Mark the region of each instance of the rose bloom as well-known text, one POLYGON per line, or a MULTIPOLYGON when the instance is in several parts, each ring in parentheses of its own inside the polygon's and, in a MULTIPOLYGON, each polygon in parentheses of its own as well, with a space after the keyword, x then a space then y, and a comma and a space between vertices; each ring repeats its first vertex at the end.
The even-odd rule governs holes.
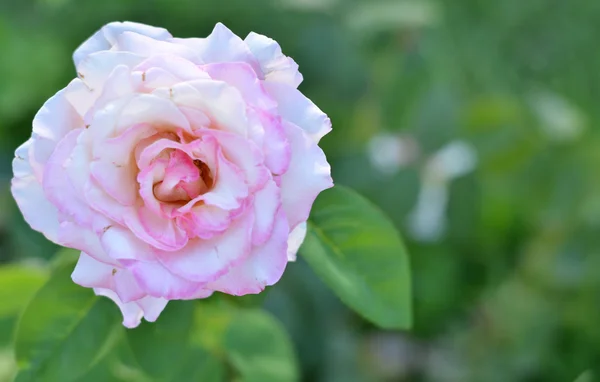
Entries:
POLYGON ((72 277, 75 282, 115 301, 123 313, 125 327, 137 327, 143 317, 148 321, 155 321, 169 300, 206 298, 216 291, 234 295, 256 294, 279 280, 289 260, 293 260, 306 232, 306 221, 317 194, 333 185, 328 162, 317 142, 332 129, 329 118, 296 88, 303 79, 294 60, 284 55, 275 40, 252 32, 243 40, 219 23, 207 38, 173 38, 167 30, 136 23, 126 22, 105 25, 73 53, 78 77, 47 101, 34 118, 31 138, 17 149, 13 165, 12 193, 26 221, 53 242, 82 251, 72 277))

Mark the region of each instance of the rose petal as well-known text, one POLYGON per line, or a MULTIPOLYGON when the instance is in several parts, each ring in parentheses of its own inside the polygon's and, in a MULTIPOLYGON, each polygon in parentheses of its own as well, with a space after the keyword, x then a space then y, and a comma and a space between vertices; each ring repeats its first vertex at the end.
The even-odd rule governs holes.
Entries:
POLYGON ((82 251, 77 264, 72 274, 72 278, 74 282, 85 287, 94 288, 103 288, 112 290, 118 295, 120 300, 125 303, 140 299, 146 295, 136 282, 131 273, 126 269, 100 262, 82 251))
POLYGON ((297 88, 303 79, 302 75, 298 72, 298 66, 294 60, 283 55, 281 48, 276 41, 263 35, 251 32, 244 41, 258 61, 265 80, 273 82, 280 82, 297 88))
POLYGON ((139 285, 151 296, 165 298, 170 300, 175 299, 186 299, 198 293, 202 286, 201 284, 184 279, 175 275, 167 270, 164 266, 157 262, 146 262, 134 261, 127 265, 127 268, 132 271, 135 278, 139 285))
POLYGON ((246 44, 241 39, 225 26, 221 23, 217 23, 212 32, 206 39, 196 38, 191 38, 183 39, 175 38, 172 41, 185 46, 199 53, 199 55, 204 63, 235 62, 244 62, 249 64, 257 73, 261 73, 260 66, 246 44))
POLYGON ((322 150, 301 128, 289 123, 284 123, 284 128, 290 141, 292 154, 290 165, 286 173, 281 176, 281 186, 282 204, 292 230, 298 224, 307 220, 313 203, 319 193, 324 190, 333 186, 333 182, 330 173, 330 167, 322 150))
POLYGON ((278 110, 282 117, 303 129, 316 143, 331 130, 331 121, 315 104, 296 89, 283 83, 275 82, 264 82, 264 87, 269 93, 278 103, 278 110))
POLYGON ((151 94, 167 99, 172 100, 176 105, 199 109, 207 115, 214 123, 212 127, 218 129, 233 132, 245 137, 247 136, 248 124, 246 113, 246 104, 238 90, 224 82, 212 80, 201 79, 180 83, 168 88, 159 88, 151 94))
POLYGON ((33 121, 32 146, 27 156, 22 157, 29 160, 37 178, 41 183, 43 170, 46 163, 54 151, 57 145, 68 132, 74 129, 84 127, 83 121, 72 106, 65 98, 65 88, 47 100, 35 116, 33 121))
POLYGON ((203 68, 213 79, 225 82, 234 87, 241 93, 248 105, 254 106, 264 110, 271 110, 276 108, 277 104, 264 89, 255 72, 249 64, 242 62, 224 62, 205 65, 203 68))
POLYGON ((95 295, 107 297, 117 304, 123 316, 123 325, 128 328, 134 328, 138 326, 141 322, 141 320, 144 316, 144 312, 142 308, 135 302, 123 303, 115 292, 109 289, 99 288, 94 288, 95 295))
POLYGON ((165 40, 172 37, 170 33, 165 29, 155 27, 133 22, 111 22, 100 29, 91 37, 79 46, 75 51, 73 55, 73 59, 76 66, 87 56, 95 52, 109 50, 116 43, 117 37, 125 31, 129 31, 150 37, 156 40, 165 40))
POLYGON ((114 48, 115 50, 129 52, 146 57, 162 54, 167 54, 180 57, 199 63, 201 59, 197 52, 183 45, 167 41, 162 41, 134 32, 125 31, 118 36, 114 48))
POLYGON ((11 192, 25 220, 33 229, 41 232, 48 239, 56 243, 58 240, 58 230, 59 226, 58 213, 56 207, 49 202, 46 197, 40 184, 33 173, 33 169, 27 160, 29 152, 32 146, 33 139, 29 139, 16 150, 15 157, 12 164, 14 176, 11 183, 11 192))
POLYGON ((200 283, 212 281, 227 271, 230 267, 243 260, 249 253, 251 249, 251 229, 254 218, 253 211, 247 211, 244 215, 231 224, 227 230, 222 235, 216 236, 208 240, 195 239, 190 241, 186 247, 176 253, 160 251, 156 254, 161 263, 171 272, 183 278, 200 283))
POLYGON ((307 230, 307 224, 308 223, 304 222, 297 225, 290 233, 288 239, 288 250, 287 248, 288 261, 295 261, 297 257, 297 253, 304 240, 306 236, 307 230))
POLYGON ((255 220, 252 235, 252 244, 255 246, 264 244, 269 239, 272 234, 273 228, 275 221, 275 216, 281 205, 280 189, 279 189, 273 180, 269 180, 263 189, 257 192, 254 199, 254 206, 255 220))
POLYGON ((261 246, 254 247, 250 255, 242 262, 232 267, 226 274, 215 281, 207 284, 205 288, 211 289, 238 296, 248 294, 253 294, 260 293, 266 286, 275 284, 281 277, 285 269, 287 262, 287 241, 289 229, 285 216, 281 210, 276 216, 272 235, 266 243, 261 246))

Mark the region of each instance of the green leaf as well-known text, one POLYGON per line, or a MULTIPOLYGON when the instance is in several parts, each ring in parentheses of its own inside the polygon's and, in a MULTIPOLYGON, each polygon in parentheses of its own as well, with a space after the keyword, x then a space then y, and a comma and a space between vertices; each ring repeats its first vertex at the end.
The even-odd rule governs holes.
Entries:
POLYGON ((74 284, 70 277, 73 267, 73 263, 57 268, 45 285, 36 294, 26 308, 18 325, 15 346, 16 357, 19 370, 16 381, 20 382, 33 381, 37 382, 52 381, 68 382, 75 380, 96 364, 110 349, 122 332, 118 310, 111 301, 94 295, 92 290, 74 284))
POLYGON ((47 278, 47 274, 43 269, 21 265, 9 265, 0 268, 0 318, 3 318, 16 315, 22 310, 34 294, 43 284, 47 278))
POLYGON ((412 322, 410 269, 407 253, 395 227, 381 211, 364 198, 348 188, 337 186, 320 194, 313 206, 306 238, 300 250, 302 255, 320 278, 350 307, 369 320, 383 328, 394 329, 408 329, 412 322))
POLYGON ((248 382, 290 382, 299 380, 299 374, 297 362, 292 344, 281 324, 267 313, 260 310, 247 310, 239 309, 233 318, 225 336, 225 346, 228 358, 231 364, 239 374, 241 381, 248 382))
POLYGON ((190 332, 192 327, 194 311, 194 305, 188 301, 170 301, 158 320, 154 323, 144 322, 135 329, 127 331, 127 337, 134 357, 145 372, 156 380, 168 380, 183 367, 187 354, 190 349, 189 344, 190 332))
POLYGON ((224 382, 226 374, 225 366, 219 358, 205 350, 200 348, 192 348, 188 353, 186 361, 180 371, 170 380, 173 382, 189 381, 200 382, 224 382))

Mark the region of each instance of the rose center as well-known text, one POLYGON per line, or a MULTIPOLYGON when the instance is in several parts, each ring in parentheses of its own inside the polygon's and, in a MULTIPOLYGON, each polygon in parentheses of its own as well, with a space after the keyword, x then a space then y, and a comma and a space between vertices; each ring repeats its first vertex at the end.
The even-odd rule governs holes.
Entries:
POLYGON ((161 201, 170 203, 175 202, 185 203, 207 192, 213 185, 213 179, 211 171, 207 164, 198 159, 192 159, 185 153, 179 150, 172 150, 168 155, 168 162, 165 169, 164 178, 154 184, 153 191, 156 198, 161 201))

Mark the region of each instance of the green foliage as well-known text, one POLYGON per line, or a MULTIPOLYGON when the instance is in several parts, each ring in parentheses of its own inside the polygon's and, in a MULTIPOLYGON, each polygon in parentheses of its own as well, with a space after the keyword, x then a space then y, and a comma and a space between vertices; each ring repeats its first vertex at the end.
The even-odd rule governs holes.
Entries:
POLYGON ((37 293, 26 308, 19 323, 16 335, 15 350, 19 372, 17 382, 36 381, 73 381, 87 371, 90 367, 101 359, 105 352, 109 350, 120 330, 118 311, 114 305, 106 299, 95 296, 92 290, 77 286, 70 280, 73 264, 56 269, 45 285, 37 293))
POLYGON ((258 310, 245 310, 235 314, 226 333, 224 344, 228 360, 240 376, 240 381, 247 382, 277 381, 286 382, 294 382, 299 380, 299 372, 293 348, 286 332, 279 322, 265 312, 258 310))
POLYGON ((0 319, 17 316, 25 306, 36 291, 43 285, 47 278, 47 273, 42 267, 37 267, 18 265, 11 265, 0 268, 0 319))
POLYGON ((193 318, 193 305, 188 302, 174 301, 169 303, 156 323, 143 322, 137 329, 127 331, 128 342, 135 358, 144 371, 156 381, 169 381, 183 367, 188 351, 188 339, 192 330, 193 318), (157 351, 158 346, 162 351, 157 351))
POLYGON ((343 301, 363 316, 384 328, 409 328, 411 324, 411 284, 408 257, 396 230, 383 213, 365 199, 349 189, 339 186, 322 193, 313 206, 307 236, 300 252, 314 270, 333 290, 343 301))

